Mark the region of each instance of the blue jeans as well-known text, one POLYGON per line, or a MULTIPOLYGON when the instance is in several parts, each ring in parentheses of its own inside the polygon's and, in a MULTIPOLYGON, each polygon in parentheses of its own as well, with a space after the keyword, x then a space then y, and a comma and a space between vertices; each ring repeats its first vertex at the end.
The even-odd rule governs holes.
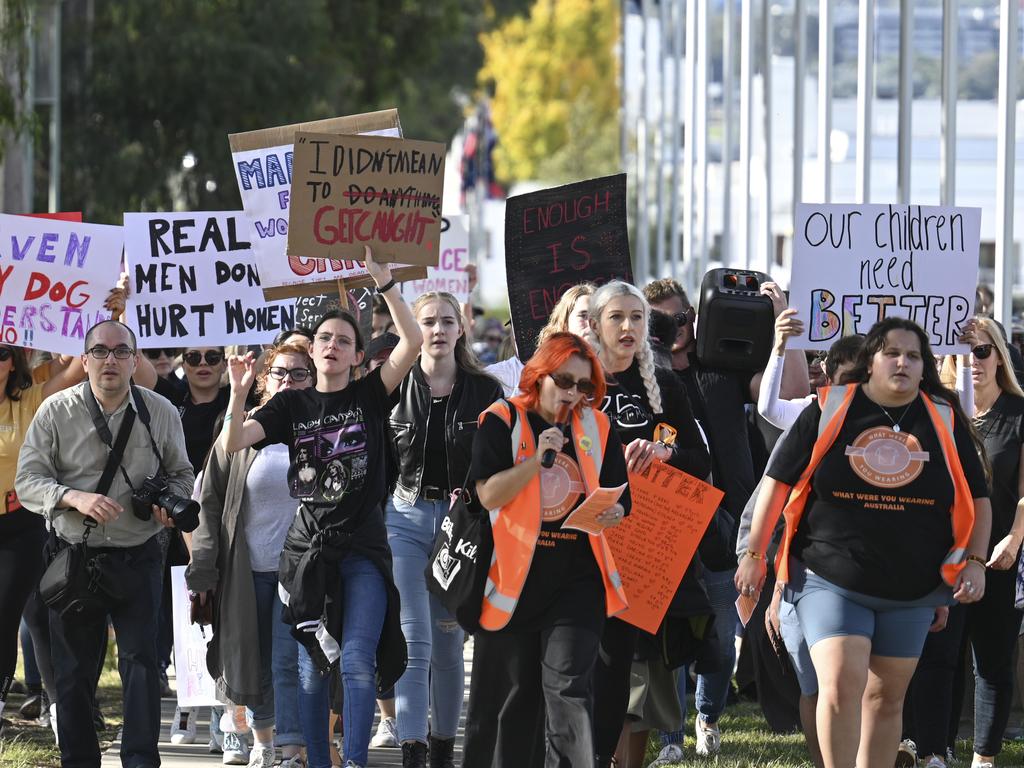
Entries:
POLYGON ((408 667, 394 689, 399 742, 412 741, 427 742, 428 703, 432 714, 431 735, 441 739, 454 738, 457 732, 464 691, 463 631, 455 619, 427 589, 424 575, 437 533, 448 509, 447 503, 418 500, 414 506, 396 498, 388 503, 386 521, 393 558, 394 578, 401 597, 401 623, 408 647, 408 667))
MULTIPOLYGON (((710 603, 715 616, 715 628, 718 641, 718 653, 719 671, 698 675, 695 698, 696 708, 700 717, 705 723, 712 724, 717 722, 725 708, 735 663, 735 630, 739 619, 734 605, 738 595, 734 583, 735 569, 727 571, 704 571, 704 580, 710 603)), ((662 732, 661 737, 664 744, 674 743, 682 744, 685 728, 689 676, 684 668, 678 675, 678 690, 683 718, 683 729, 677 732, 662 732)))
MULTIPOLYGON (((388 599, 386 582, 382 573, 372 561, 360 555, 350 554, 338 564, 343 593, 343 618, 341 656, 341 672, 344 695, 343 718, 345 728, 344 757, 362 767, 367 764, 369 743, 375 708, 376 653, 385 617, 388 599)), ((329 689, 327 676, 319 673, 305 648, 299 647, 299 714, 307 747, 308 768, 331 768, 328 727, 329 717, 329 689)))
POLYGON ((261 729, 276 727, 275 741, 279 746, 304 745, 298 711, 298 644, 281 618, 282 605, 278 596, 278 572, 257 572, 252 572, 256 601, 258 638, 261 667, 261 689, 263 703, 247 710, 248 727, 261 729))

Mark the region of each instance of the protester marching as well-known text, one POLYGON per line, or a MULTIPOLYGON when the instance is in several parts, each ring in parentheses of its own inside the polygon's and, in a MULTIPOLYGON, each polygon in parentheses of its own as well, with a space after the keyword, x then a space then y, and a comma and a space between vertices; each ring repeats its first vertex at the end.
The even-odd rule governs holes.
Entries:
POLYGON ((0 471, 0 716, 50 726, 63 767, 100 766, 98 684, 107 653, 116 658, 122 693, 118 756, 124 768, 156 768, 168 750, 209 743, 207 761, 258 768, 366 768, 386 749, 406 768, 509 766, 652 768, 729 757, 739 766, 772 762, 736 729, 737 685, 761 707, 757 733, 802 733, 798 761, 828 768, 996 766, 1014 720, 1015 656, 1023 616, 1024 402, 1019 349, 976 300, 981 245, 979 208, 863 205, 799 205, 788 291, 769 273, 718 266, 698 276, 699 296, 667 273, 638 284, 630 254, 625 173, 537 190, 507 200, 505 268, 506 310, 477 311, 468 217, 446 214, 443 145, 405 139, 396 109, 235 134, 229 138, 242 207, 234 211, 125 212, 122 227, 0 213, 0 471), (973 755, 962 754, 960 719, 973 681, 973 755), (39 682, 15 699, 21 619, 21 653, 39 682), (175 713, 163 732, 162 699, 175 713))

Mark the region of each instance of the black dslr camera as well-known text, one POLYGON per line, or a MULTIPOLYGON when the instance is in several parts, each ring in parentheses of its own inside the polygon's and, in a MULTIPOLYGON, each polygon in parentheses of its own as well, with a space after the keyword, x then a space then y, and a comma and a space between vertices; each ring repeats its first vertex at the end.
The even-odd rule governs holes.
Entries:
POLYGON ((142 486, 134 489, 132 495, 133 513, 139 519, 145 521, 152 517, 152 505, 160 506, 166 510, 178 529, 184 532, 191 532, 198 528, 200 505, 190 498, 183 497, 170 492, 166 477, 159 473, 146 478, 142 486))

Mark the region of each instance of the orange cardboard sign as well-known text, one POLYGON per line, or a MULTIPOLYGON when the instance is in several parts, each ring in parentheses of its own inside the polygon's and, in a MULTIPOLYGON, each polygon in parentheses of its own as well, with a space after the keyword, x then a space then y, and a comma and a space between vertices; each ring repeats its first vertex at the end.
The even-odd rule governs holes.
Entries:
POLYGON ((605 535, 611 547, 630 607, 617 617, 652 634, 656 632, 704 533, 724 495, 722 491, 669 465, 656 461, 642 474, 628 473, 632 504, 631 513, 619 526, 605 530, 605 535))

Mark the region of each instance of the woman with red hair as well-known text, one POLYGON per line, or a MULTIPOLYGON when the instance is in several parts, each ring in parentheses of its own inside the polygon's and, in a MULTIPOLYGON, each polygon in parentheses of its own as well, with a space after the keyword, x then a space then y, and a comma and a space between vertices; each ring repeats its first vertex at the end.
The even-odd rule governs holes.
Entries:
MULTIPOLYGON (((475 642, 463 766, 580 766, 593 764, 590 694, 591 679, 606 616, 614 616, 628 606, 605 536, 562 527, 566 517, 595 489, 620 487, 628 481, 622 445, 606 416, 592 406, 601 402, 606 390, 601 364, 584 339, 569 333, 552 333, 524 367, 518 396, 495 403, 482 414, 474 443, 471 473, 481 505, 490 512, 494 549, 475 642)), ((597 516, 603 527, 618 524, 630 508, 628 487, 617 501, 597 516)))

